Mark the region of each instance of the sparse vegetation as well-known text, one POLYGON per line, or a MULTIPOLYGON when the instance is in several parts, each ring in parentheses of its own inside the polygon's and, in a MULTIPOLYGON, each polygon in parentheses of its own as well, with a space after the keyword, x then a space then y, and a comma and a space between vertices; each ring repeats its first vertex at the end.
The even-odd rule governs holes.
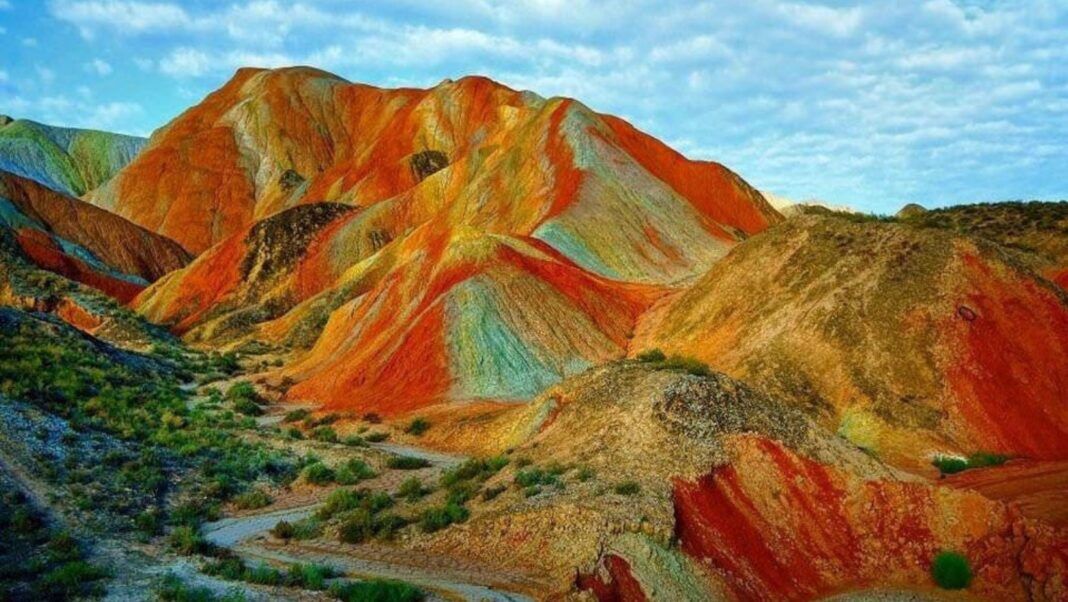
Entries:
POLYGON ((625 481, 614 485, 613 490, 616 494, 630 496, 638 494, 641 489, 640 485, 634 481, 625 481))
POLYGON ((369 432, 363 436, 364 440, 369 443, 376 443, 386 441, 389 437, 389 433, 385 432, 378 431, 374 432, 369 432))
POLYGON ((425 598, 422 591, 411 585, 400 581, 373 579, 364 581, 341 583, 331 587, 331 594, 336 598, 345 602, 419 602, 425 598))
POLYGON ((426 509, 421 516, 419 524, 423 531, 428 533, 437 531, 446 528, 452 524, 465 522, 469 516, 469 512, 462 504, 451 502, 441 506, 426 509))
POLYGON ((431 463, 425 459, 409 456, 393 456, 388 460, 387 465, 390 469, 405 470, 414 470, 429 467, 431 463))
POLYGON ((362 460, 353 458, 348 461, 336 469, 336 481, 342 485, 352 485, 375 476, 374 470, 362 460))
POLYGON ((325 485, 334 481, 336 477, 335 471, 320 462, 316 462, 306 466, 302 474, 306 481, 312 484, 319 485, 325 485))
POLYGON ((662 362, 666 359, 666 355, 659 348, 654 348, 654 349, 643 351, 636 356, 639 361, 653 363, 657 363, 662 362))
POLYGON ((255 489, 235 497, 234 502, 235 507, 246 510, 257 509, 265 507, 271 504, 272 500, 268 494, 261 489, 255 489))
POLYGON ((405 433, 418 437, 423 435, 431 426, 430 422, 424 418, 419 417, 410 422, 405 429, 405 433))

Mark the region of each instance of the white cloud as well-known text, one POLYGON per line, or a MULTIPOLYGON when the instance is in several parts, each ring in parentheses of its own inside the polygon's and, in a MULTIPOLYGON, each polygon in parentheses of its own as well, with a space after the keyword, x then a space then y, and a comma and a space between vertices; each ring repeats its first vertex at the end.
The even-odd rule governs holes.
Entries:
POLYGON ((39 79, 43 84, 49 84, 55 80, 55 74, 53 70, 43 66, 37 65, 35 69, 39 79))
POLYGON ((206 74, 212 66, 212 59, 204 52, 193 48, 183 47, 176 49, 158 63, 160 71, 168 75, 176 77, 196 77, 206 74))
POLYGON ((837 36, 847 36, 853 34, 861 24, 862 18, 862 11, 859 7, 837 8, 820 5, 793 3, 782 3, 777 6, 777 12, 790 21, 804 28, 822 32, 837 36))
POLYGON ((0 10, 8 10, 12 8, 12 6, 9 0, 0 0, 0 10))
POLYGON ((77 26, 84 36, 91 37, 96 29, 105 28, 118 30, 123 33, 139 33, 171 30, 188 26, 192 21, 187 12, 180 5, 169 3, 146 2, 117 0, 54 0, 48 4, 52 15, 77 26))
POLYGON ((86 70, 101 76, 108 76, 113 70, 110 64, 103 60, 98 58, 96 58, 85 65, 86 70))

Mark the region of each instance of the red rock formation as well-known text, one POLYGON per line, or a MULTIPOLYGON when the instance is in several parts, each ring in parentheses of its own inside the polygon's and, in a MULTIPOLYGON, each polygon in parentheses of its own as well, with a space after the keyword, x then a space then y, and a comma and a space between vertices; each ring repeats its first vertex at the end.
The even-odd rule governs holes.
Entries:
POLYGON ((742 598, 756 600, 801 600, 868 587, 935 587, 930 575, 931 560, 942 549, 958 550, 968 558, 975 577, 969 591, 984 599, 1013 600, 1063 600, 1068 594, 1068 533, 1020 516, 1018 512, 973 493, 944 489, 923 483, 877 480, 865 481, 841 469, 801 457, 772 440, 744 436, 734 441, 734 457, 730 464, 696 480, 676 479, 674 490, 678 535, 683 550, 723 574, 742 598))
POLYGON ((0 198, 6 199, 39 230, 35 234, 24 229, 19 239, 32 247, 25 250, 39 260, 54 265, 64 275, 83 282, 85 278, 94 279, 112 291, 121 293, 122 298, 127 300, 143 287, 110 282, 117 278, 104 275, 92 276, 90 272, 101 272, 100 267, 89 266, 83 259, 72 257, 61 259, 55 253, 66 254, 57 244, 48 242, 54 236, 82 247, 113 270, 151 282, 169 272, 184 266, 191 258, 178 244, 90 204, 54 191, 34 181, 0 171, 0 198))

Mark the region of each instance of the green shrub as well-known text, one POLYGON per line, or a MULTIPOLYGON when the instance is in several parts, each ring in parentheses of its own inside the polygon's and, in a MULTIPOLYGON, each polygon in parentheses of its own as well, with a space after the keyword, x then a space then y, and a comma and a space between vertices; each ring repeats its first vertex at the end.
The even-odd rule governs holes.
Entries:
POLYGON ((273 500, 266 492, 261 489, 254 489, 234 498, 234 504, 237 508, 247 510, 263 508, 271 504, 273 500))
POLYGON ((518 471, 514 478, 514 482, 519 486, 525 488, 542 485, 555 485, 559 484, 559 474, 551 471, 535 467, 518 471))
POLYGON ((314 463, 304 468, 303 475, 307 482, 317 485, 323 485, 328 484, 334 481, 336 476, 334 471, 330 468, 321 463, 314 463))
POLYGON ((103 588, 99 581, 107 577, 108 573, 103 569, 87 562, 79 560, 74 560, 60 565, 46 572, 41 578, 38 584, 38 593, 43 594, 46 598, 61 599, 70 599, 102 593, 103 588))
POLYGON ((305 540, 314 539, 322 536, 323 529, 321 520, 315 517, 308 517, 298 521, 293 524, 293 539, 304 541, 305 540))
POLYGON ((158 600, 162 602, 216 602, 217 598, 208 588, 200 587, 191 587, 175 574, 168 573, 154 586, 154 592, 158 600))
POLYGON ((296 409, 286 413, 283 419, 284 423, 298 422, 310 416, 310 411, 306 409, 296 409))
POLYGON ((401 484, 397 491, 397 496, 405 499, 411 502, 417 501, 429 493, 429 490, 423 487, 422 481, 416 477, 410 477, 401 484))
POLYGON ((665 354, 659 348, 649 349, 638 354, 637 357, 638 361, 653 363, 663 362, 666 358, 665 354))
POLYGON ((291 427, 285 432, 289 439, 296 440, 300 440, 304 439, 304 435, 302 431, 295 427, 291 427))
POLYGON ((172 531, 169 538, 169 542, 172 549, 177 553, 183 555, 191 555, 205 552, 209 549, 209 545, 203 538, 197 529, 191 526, 179 526, 172 531))
POLYGON ((944 475, 954 474, 969 469, 1001 465, 1007 461, 1008 457, 1004 455, 986 452, 977 452, 966 458, 962 458, 954 456, 936 456, 932 463, 944 475))
POLYGON ((423 418, 419 417, 410 422, 405 429, 405 432, 414 436, 421 436, 429 429, 431 425, 429 421, 423 418))
POLYGON ((243 560, 235 556, 210 561, 200 569, 205 574, 233 581, 239 581, 244 580, 247 572, 247 568, 243 560))
POLYGON ((343 543, 356 544, 361 543, 373 537, 375 532, 374 518, 370 511, 362 508, 347 512, 338 529, 338 539, 343 543))
POLYGON ((351 459, 336 470, 336 479, 339 484, 344 485, 351 485, 376 476, 374 470, 361 459, 351 459))
POLYGON ((338 441, 338 437, 334 429, 328 426, 321 426, 314 429, 311 434, 312 438, 319 441, 331 443, 335 443, 338 441))
POLYGON ((670 369, 675 369, 682 370, 692 375, 699 376, 709 376, 711 371, 708 365, 694 358, 679 356, 671 356, 663 361, 663 367, 670 369))
POLYGON ((332 586, 330 592, 336 598, 344 602, 420 602, 425 598, 425 594, 417 588, 404 582, 390 580, 372 579, 367 581, 339 583, 332 586))
POLYGON ((394 503, 392 497, 386 492, 381 491, 373 492, 363 489, 356 490, 346 489, 338 489, 330 493, 316 514, 319 519, 326 520, 338 514, 355 509, 363 509, 373 514, 381 510, 391 507, 394 503))
POLYGON ((389 433, 385 432, 371 432, 364 435, 364 440, 370 443, 376 443, 386 441, 389 437, 389 433))
POLYGON ((284 579, 282 573, 278 570, 264 563, 260 563, 256 567, 246 570, 242 580, 251 583, 272 586, 280 585, 284 583, 284 579))
POLYGON ((420 517, 420 526, 424 532, 430 533, 443 529, 454 523, 458 523, 465 522, 469 516, 469 511, 461 505, 454 503, 448 503, 443 506, 426 509, 420 517))
POLYGON ((339 572, 331 566, 311 563, 309 564, 294 564, 289 567, 288 575, 286 581, 290 585, 310 590, 325 590, 325 580, 331 578, 338 576, 339 572))
POLYGON ((972 573, 967 558, 961 554, 951 551, 943 551, 936 555, 932 562, 931 569, 932 576, 937 584, 944 589, 956 590, 968 587, 972 578, 972 573))
POLYGON ((390 469, 411 470, 425 468, 430 466, 430 462, 425 459, 408 456, 393 456, 388 460, 387 465, 390 469))
POLYGON ((358 435, 347 435, 342 441, 343 444, 352 447, 367 447, 367 442, 363 438, 358 435))
POLYGON ((510 462, 505 456, 497 456, 489 459, 470 459, 459 465, 446 471, 440 479, 442 486, 450 487, 460 482, 475 479, 479 481, 485 481, 498 472, 510 462))
POLYGON ((631 495, 635 495, 640 492, 641 487, 636 481, 625 481, 615 485, 613 490, 616 494, 629 496, 631 495))

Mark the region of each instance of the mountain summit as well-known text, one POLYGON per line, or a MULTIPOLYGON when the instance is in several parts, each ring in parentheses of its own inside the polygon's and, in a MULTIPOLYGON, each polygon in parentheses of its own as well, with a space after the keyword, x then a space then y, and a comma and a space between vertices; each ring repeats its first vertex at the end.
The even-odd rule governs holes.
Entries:
POLYGON ((585 267, 610 277, 647 281, 683 278, 701 270, 737 241, 780 219, 759 193, 720 164, 688 160, 619 118, 599 114, 575 101, 516 91, 483 77, 467 77, 425 89, 384 89, 350 82, 318 69, 298 67, 272 70, 241 69, 224 86, 156 132, 143 152, 117 176, 88 197, 92 202, 177 241, 196 254, 258 220, 299 204, 328 201, 368 207, 391 200, 405 205, 407 214, 390 226, 401 231, 433 216, 495 232, 535 236, 548 242, 585 267), (596 213, 596 221, 581 218, 596 213))

